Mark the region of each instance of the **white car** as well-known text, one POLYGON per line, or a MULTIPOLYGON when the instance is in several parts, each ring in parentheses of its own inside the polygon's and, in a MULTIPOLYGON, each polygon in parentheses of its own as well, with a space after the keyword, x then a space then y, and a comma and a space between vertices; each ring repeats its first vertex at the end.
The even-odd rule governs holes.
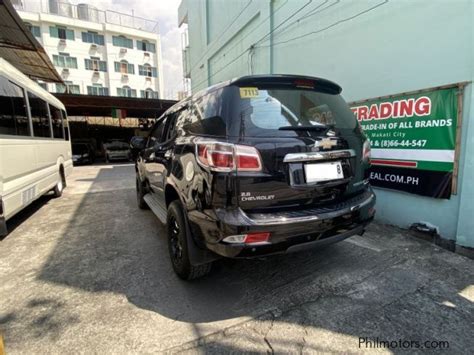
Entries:
POLYGON ((104 143, 105 157, 106 162, 123 160, 130 161, 132 156, 129 144, 123 141, 113 141, 108 143, 104 143))

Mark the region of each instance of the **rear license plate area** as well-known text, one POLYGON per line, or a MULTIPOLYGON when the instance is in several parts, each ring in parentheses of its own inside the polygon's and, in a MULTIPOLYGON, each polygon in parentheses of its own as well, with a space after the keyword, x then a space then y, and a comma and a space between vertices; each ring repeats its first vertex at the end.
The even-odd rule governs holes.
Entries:
POLYGON ((304 168, 306 183, 313 183, 327 181, 342 179, 344 178, 344 175, 341 161, 336 161, 332 162, 326 162, 310 164, 305 164, 304 168))

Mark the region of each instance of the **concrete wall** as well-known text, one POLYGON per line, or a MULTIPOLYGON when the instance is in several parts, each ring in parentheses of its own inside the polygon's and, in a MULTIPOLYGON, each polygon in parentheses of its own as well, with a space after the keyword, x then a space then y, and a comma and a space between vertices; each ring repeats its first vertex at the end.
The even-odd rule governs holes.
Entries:
MULTIPOLYGON (((195 91, 217 82, 241 75, 267 73, 287 73, 313 75, 331 79, 341 84, 346 101, 351 101, 472 80, 474 63, 473 46, 473 30, 474 6, 471 0, 408 0, 386 1, 382 0, 348 1, 275 0, 261 1, 235 0, 225 1, 195 0, 181 3, 179 19, 186 18, 189 34, 192 87, 195 91)), ((463 104, 462 143, 458 192, 448 200, 441 200, 388 190, 378 189, 378 220, 406 228, 414 222, 425 221, 438 226, 443 237, 454 240, 461 246, 474 247, 474 159, 473 92, 469 84, 465 90, 463 104)))
MULTIPOLYGON (((77 57, 78 69, 69 69, 69 74, 63 76, 64 80, 80 86, 80 94, 87 94, 87 87, 97 83, 109 88, 109 95, 117 97, 117 89, 126 86, 137 90, 137 97, 140 97, 140 90, 152 89, 161 95, 163 91, 161 53, 160 39, 158 34, 107 23, 98 23, 49 14, 19 11, 19 15, 24 21, 41 28, 41 38, 37 38, 43 46, 52 60, 52 56, 61 52, 69 53, 73 57, 77 57), (66 40, 64 44, 60 44, 59 39, 50 37, 49 27, 54 25, 64 26, 75 31, 75 40, 66 40), (100 72, 96 76, 92 70, 86 70, 84 59, 92 56, 107 61, 107 72, 100 72), (105 46, 98 45, 97 49, 91 50, 91 43, 83 43, 81 32, 93 31, 104 35, 105 46), (124 78, 121 73, 116 73, 114 69, 114 62, 124 60, 135 66, 135 74, 128 74, 128 78, 124 78), (123 35, 133 40, 133 49, 127 48, 127 52, 121 52, 120 48, 112 45, 112 36, 123 35), (138 66, 146 63, 157 68, 158 77, 147 80, 145 76, 139 76, 138 66), (146 40, 156 45, 156 53, 150 53, 150 56, 145 56, 144 52, 136 48, 137 40, 146 40)), ((48 84, 48 91, 56 92, 54 84, 48 84)), ((58 72, 62 74, 62 68, 57 67, 58 72)))

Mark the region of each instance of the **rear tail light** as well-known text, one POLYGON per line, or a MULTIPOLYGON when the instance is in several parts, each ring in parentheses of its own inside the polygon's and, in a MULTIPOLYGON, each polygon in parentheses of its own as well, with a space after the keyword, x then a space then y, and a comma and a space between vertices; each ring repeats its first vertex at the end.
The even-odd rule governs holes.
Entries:
POLYGON ((243 244, 241 243, 248 244, 267 244, 269 240, 270 236, 270 232, 254 232, 256 233, 251 233, 239 235, 235 235, 224 238, 223 241, 228 243, 237 244, 243 244))
POLYGON ((365 162, 370 163, 371 156, 371 152, 370 141, 368 140, 366 140, 363 145, 362 156, 362 160, 365 162))
POLYGON ((262 171, 262 166, 260 156, 256 148, 249 146, 231 144, 227 143, 213 142, 200 142, 196 144, 198 161, 201 165, 212 170, 217 171, 228 172, 236 170, 239 171, 262 171))

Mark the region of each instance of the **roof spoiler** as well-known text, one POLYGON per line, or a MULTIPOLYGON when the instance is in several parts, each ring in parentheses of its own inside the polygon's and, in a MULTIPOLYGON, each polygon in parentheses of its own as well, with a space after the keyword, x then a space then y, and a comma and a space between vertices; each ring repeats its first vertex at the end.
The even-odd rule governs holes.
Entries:
POLYGON ((233 79, 230 83, 230 85, 245 86, 276 86, 298 88, 323 92, 331 94, 339 94, 342 92, 342 88, 337 84, 331 81, 324 79, 310 76, 292 75, 285 75, 264 75, 246 76, 233 79))

